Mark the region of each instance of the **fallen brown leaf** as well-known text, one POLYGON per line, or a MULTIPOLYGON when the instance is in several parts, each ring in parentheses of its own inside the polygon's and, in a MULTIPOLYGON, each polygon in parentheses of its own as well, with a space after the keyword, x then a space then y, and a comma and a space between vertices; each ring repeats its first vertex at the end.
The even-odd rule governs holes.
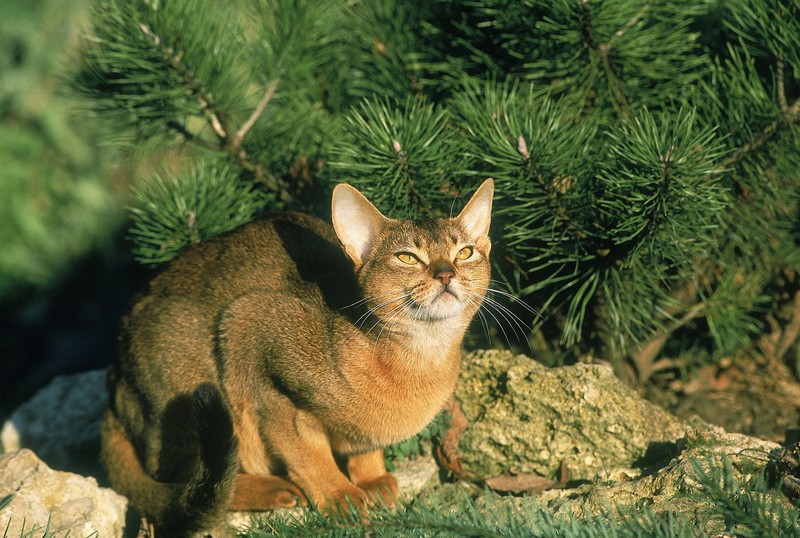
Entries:
POLYGON ((539 475, 527 474, 520 474, 516 475, 502 475, 491 478, 485 480, 485 484, 493 490, 500 493, 505 493, 518 494, 540 492, 552 489, 562 488, 563 484, 554 480, 539 475))

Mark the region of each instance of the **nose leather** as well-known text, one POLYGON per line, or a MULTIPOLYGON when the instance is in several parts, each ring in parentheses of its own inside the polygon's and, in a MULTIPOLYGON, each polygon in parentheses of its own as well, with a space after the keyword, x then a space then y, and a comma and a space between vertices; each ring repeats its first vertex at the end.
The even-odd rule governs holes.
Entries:
POLYGON ((440 280, 444 285, 448 285, 450 281, 456 274, 455 267, 447 260, 440 259, 434 262, 429 265, 433 278, 440 280))

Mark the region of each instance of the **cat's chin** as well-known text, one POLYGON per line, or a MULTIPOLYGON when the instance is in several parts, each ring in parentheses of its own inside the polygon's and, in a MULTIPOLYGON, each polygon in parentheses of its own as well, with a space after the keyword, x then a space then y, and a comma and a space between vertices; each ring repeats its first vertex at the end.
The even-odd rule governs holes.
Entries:
POLYGON ((415 319, 426 321, 441 321, 461 315, 466 308, 466 304, 453 294, 447 292, 443 292, 428 304, 424 305, 417 305, 415 315, 415 319))

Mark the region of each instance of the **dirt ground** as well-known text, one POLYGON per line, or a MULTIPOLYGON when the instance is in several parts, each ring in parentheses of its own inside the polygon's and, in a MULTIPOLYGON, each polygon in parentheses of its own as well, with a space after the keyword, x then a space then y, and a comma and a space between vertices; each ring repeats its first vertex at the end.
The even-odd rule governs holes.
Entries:
POLYGON ((772 361, 764 357, 749 358, 745 359, 724 359, 718 364, 710 365, 694 372, 687 380, 671 379, 669 375, 656 376, 653 383, 644 391, 644 396, 682 418, 687 418, 695 415, 712 424, 721 426, 728 431, 741 433, 780 443, 792 443, 800 440, 800 383, 785 364, 772 361))

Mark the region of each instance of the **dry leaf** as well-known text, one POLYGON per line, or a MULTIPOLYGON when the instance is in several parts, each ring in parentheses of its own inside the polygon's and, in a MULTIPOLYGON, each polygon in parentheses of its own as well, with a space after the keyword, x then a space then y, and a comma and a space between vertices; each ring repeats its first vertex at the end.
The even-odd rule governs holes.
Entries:
POLYGON ((564 486, 559 482, 542 476, 530 474, 520 474, 516 475, 502 475, 484 480, 485 484, 496 492, 517 494, 539 492, 545 491, 551 489, 563 488, 564 486))

